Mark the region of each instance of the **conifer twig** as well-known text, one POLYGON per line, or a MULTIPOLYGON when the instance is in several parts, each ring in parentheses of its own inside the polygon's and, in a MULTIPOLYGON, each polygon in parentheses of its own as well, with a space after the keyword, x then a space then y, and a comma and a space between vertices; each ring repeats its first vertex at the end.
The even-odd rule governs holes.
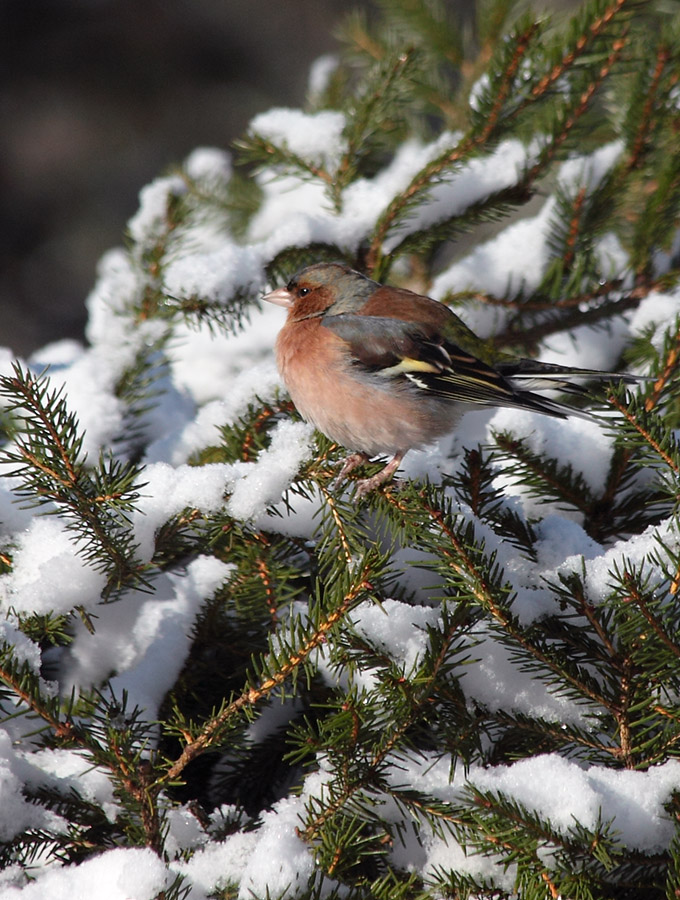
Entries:
POLYGON ((604 11, 602 15, 589 25, 587 31, 579 36, 575 43, 565 55, 561 61, 553 67, 551 71, 544 76, 532 90, 532 95, 537 98, 545 94, 573 65, 595 38, 599 36, 626 4, 630 5, 628 0, 616 0, 604 11))
POLYGON ((21 678, 17 677, 16 673, 10 668, 3 666, 0 669, 0 680, 12 690, 20 702, 24 703, 34 714, 41 718, 52 731, 57 738, 68 742, 77 737, 77 732, 72 721, 68 719, 62 719, 49 709, 48 705, 44 704, 36 691, 31 691, 25 687, 21 678))
POLYGON ((626 163, 627 172, 638 168, 651 131, 654 112, 655 101, 663 73, 670 57, 668 46, 662 41, 657 49, 656 64, 649 86, 633 145, 626 163))
POLYGON ((673 342, 667 352, 664 362, 663 369, 654 383, 652 391, 645 401, 645 410, 650 413, 658 404, 661 396, 670 379, 676 374, 680 365, 680 320, 679 320, 673 342))
POLYGON ((662 448, 658 442, 644 426, 640 423, 635 415, 613 394, 609 393, 607 397, 608 402, 630 423, 637 432, 655 452, 674 472, 678 473, 680 468, 673 458, 662 448))
POLYGON ((392 728, 384 734, 379 745, 372 753, 364 769, 362 777, 346 780, 342 790, 311 819, 306 824, 304 829, 298 829, 298 833, 301 838, 310 842, 318 838, 325 823, 344 808, 353 796, 370 785, 372 779, 388 757, 397 747, 399 742, 426 708, 431 704, 433 687, 437 684, 438 675, 449 651, 450 646, 458 630, 458 624, 454 621, 443 635, 442 644, 427 678, 419 681, 409 708, 409 713, 400 721, 395 722, 392 728))
POLYGON ((497 600, 485 576, 473 561, 453 529, 447 524, 441 511, 428 503, 425 496, 421 494, 422 508, 426 511, 442 534, 446 537, 452 548, 442 551, 452 569, 464 578, 483 609, 488 610, 492 616, 511 638, 540 663, 569 683, 582 694, 599 705, 608 708, 609 704, 602 692, 596 690, 558 664, 552 657, 541 650, 524 632, 497 600))
POLYGON ((370 569, 364 568, 357 578, 351 590, 346 593, 341 603, 328 613, 305 643, 296 649, 294 654, 270 676, 265 678, 257 685, 248 687, 237 697, 229 702, 221 712, 204 725, 199 735, 187 743, 179 756, 162 777, 161 782, 171 782, 177 779, 188 764, 219 740, 220 732, 232 717, 246 708, 251 708, 279 687, 309 658, 310 654, 326 641, 330 632, 363 595, 373 589, 369 579, 370 569))

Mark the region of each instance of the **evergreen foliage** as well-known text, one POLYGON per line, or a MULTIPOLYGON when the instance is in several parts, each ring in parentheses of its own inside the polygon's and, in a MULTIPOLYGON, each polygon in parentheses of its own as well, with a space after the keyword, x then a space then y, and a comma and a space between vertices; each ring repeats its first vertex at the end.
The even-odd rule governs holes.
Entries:
MULTIPOLYGON (((563 821, 558 788, 553 812, 513 793, 510 781, 481 776, 545 759, 594 779, 626 772, 640 776, 680 757, 680 544, 677 514, 680 493, 678 319, 647 328, 619 362, 651 376, 638 390, 610 389, 593 400, 612 440, 607 471, 598 487, 550 447, 503 429, 483 445, 452 449, 451 466, 438 483, 415 479, 388 486, 360 501, 333 483, 342 450, 321 436, 283 496, 256 519, 236 516, 227 501, 218 509, 188 505, 156 527, 152 551, 145 553, 137 519, 146 488, 145 464, 176 343, 187 326, 237 333, 256 301, 259 284, 244 277, 212 295, 171 290, 168 274, 204 231, 246 243, 268 180, 290 176, 323 186, 329 206, 340 217, 350 187, 379 174, 414 137, 429 150, 353 247, 336 234, 275 246, 259 267, 276 284, 306 263, 339 258, 371 275, 427 292, 455 253, 458 235, 480 242, 480 226, 508 227, 508 216, 538 195, 553 203, 541 276, 533 287, 508 284, 505 291, 449 291, 445 298, 461 315, 494 313, 489 345, 530 354, 548 337, 578 338, 577 327, 598 327, 605 342, 621 318, 656 293, 677 296, 680 201, 680 15, 673 4, 625 0, 587 0, 570 22, 555 23, 530 11, 514 18, 507 0, 480 2, 475 40, 463 35, 443 1, 384 0, 374 20, 351 14, 343 30, 344 56, 323 90, 310 99, 309 113, 340 111, 346 117, 336 159, 304 154, 253 128, 239 142, 231 177, 200 178, 186 167, 166 178, 163 211, 146 230, 132 226, 126 258, 138 288, 114 299, 123 339, 115 396, 121 413, 118 439, 96 460, 84 450, 84 430, 50 376, 18 364, 1 382, 4 473, 16 498, 61 520, 87 567, 99 576, 99 600, 113 609, 127 596, 152 596, 200 556, 229 564, 229 575, 201 600, 182 669, 161 703, 157 721, 107 682, 69 691, 67 656, 77 628, 98 629, 103 607, 74 602, 70 608, 30 613, 7 606, 0 658, 0 711, 27 762, 45 749, 71 751, 110 781, 115 815, 75 788, 32 772, 21 795, 46 815, 2 840, 0 864, 34 877, 45 860, 72 865, 116 847, 150 847, 169 868, 163 898, 186 897, 190 882, 174 864, 236 835, 258 833, 277 800, 300 797, 296 837, 313 856, 314 870, 289 886, 288 898, 401 898, 673 898, 680 892, 680 789, 668 792, 666 837, 640 847, 603 810, 594 822, 563 821), (475 161, 487 161, 510 138, 527 148, 512 184, 472 192, 454 208, 438 202, 438 190, 475 161), (561 721, 546 707, 487 701, 470 692, 468 673, 487 653, 506 672, 572 711, 561 721), (596 573, 585 558, 546 577, 541 552, 548 520, 567 516, 600 546, 596 573), (360 623, 359 607, 387 616, 392 602, 411 608, 420 651, 410 657, 360 623), (615 142, 620 149, 597 175, 562 176, 561 164, 615 142), (179 807, 193 815, 202 840, 177 852, 167 838, 179 807), (308 535, 280 524, 302 502, 317 511, 308 535), (612 269, 601 251, 602 239, 614 234, 627 264, 612 269), (446 791, 430 775, 444 766, 450 780, 446 791), (527 614, 527 596, 541 605, 541 615, 527 614), (26 647, 42 650, 41 665, 26 647)), ((280 424, 297 415, 284 395, 259 398, 190 457, 194 468, 249 464, 269 452, 280 424)), ((0 555, 3 573, 11 573, 21 545, 19 530, 5 530, 0 555)), ((223 900, 245 895, 227 878, 210 895, 223 900)))

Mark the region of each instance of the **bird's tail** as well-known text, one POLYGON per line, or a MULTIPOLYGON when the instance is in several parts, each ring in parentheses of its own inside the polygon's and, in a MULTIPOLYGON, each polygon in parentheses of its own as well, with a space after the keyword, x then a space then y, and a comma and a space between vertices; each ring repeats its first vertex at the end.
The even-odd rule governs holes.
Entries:
POLYGON ((589 384, 634 384, 649 380, 644 376, 639 376, 623 373, 568 367, 526 359, 502 361, 495 366, 499 372, 514 388, 520 405, 548 415, 564 418, 572 415, 590 419, 593 414, 586 410, 542 396, 540 392, 554 390, 571 395, 582 396, 589 393, 589 384))

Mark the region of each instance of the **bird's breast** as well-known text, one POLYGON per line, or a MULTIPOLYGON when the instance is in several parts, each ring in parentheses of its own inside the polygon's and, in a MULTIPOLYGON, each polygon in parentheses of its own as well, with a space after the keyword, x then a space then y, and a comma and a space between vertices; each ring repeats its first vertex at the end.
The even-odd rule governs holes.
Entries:
POLYGON ((451 430, 464 411, 463 405, 428 396, 402 376, 386 377, 367 371, 351 359, 347 344, 315 319, 285 325, 279 334, 276 345, 276 359, 281 376, 299 413, 327 436, 348 449, 361 451, 370 455, 391 454, 427 444, 451 430))

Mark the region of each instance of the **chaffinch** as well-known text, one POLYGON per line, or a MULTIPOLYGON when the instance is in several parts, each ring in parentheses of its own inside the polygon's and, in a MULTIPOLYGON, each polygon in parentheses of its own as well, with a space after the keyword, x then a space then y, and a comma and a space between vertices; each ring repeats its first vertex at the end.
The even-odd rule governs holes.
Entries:
POLYGON ((408 450, 428 444, 452 430, 463 414, 476 406, 518 407, 561 418, 584 413, 528 389, 555 389, 582 394, 578 380, 636 380, 630 376, 566 367, 506 356, 492 357, 486 345, 446 305, 408 290, 382 285, 340 263, 318 263, 300 270, 285 286, 267 293, 263 299, 289 310, 276 342, 277 366, 299 414, 332 440, 355 452, 343 464, 340 479, 374 455, 391 455, 389 463, 373 477, 358 481, 357 493, 360 497, 392 478, 408 450))

